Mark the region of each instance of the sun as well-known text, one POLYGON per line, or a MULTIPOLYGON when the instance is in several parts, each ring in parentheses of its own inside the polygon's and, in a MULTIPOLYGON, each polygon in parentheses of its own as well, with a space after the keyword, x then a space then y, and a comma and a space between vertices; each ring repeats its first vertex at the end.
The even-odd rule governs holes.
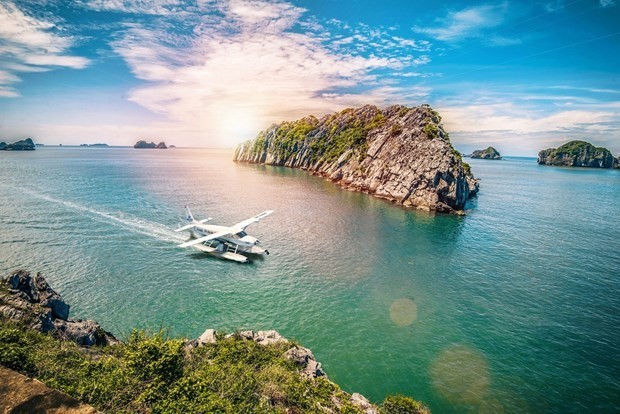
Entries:
POLYGON ((221 114, 216 121, 218 133, 218 140, 235 145, 246 140, 254 138, 265 125, 261 125, 260 118, 255 111, 247 109, 234 109, 221 114))

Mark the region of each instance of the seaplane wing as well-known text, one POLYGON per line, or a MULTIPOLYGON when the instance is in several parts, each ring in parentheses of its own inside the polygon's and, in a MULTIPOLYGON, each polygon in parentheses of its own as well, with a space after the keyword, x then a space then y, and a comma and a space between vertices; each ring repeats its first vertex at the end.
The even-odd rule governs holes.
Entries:
POLYGON ((199 244, 222 237, 226 236, 231 234, 233 229, 227 229, 229 230, 224 230, 219 232, 213 233, 203 237, 196 239, 194 239, 179 245, 179 247, 187 247, 199 244))
POLYGON ((175 232, 179 232, 191 229, 196 227, 203 228, 205 227, 200 225, 203 224, 213 219, 211 218, 206 218, 208 219, 199 220, 194 222, 194 223, 175 229, 175 232))
POLYGON ((251 218, 247 219, 232 226, 230 227, 232 228, 240 230, 245 230, 246 227, 251 224, 257 222, 273 213, 275 211, 271 210, 267 210, 251 218))

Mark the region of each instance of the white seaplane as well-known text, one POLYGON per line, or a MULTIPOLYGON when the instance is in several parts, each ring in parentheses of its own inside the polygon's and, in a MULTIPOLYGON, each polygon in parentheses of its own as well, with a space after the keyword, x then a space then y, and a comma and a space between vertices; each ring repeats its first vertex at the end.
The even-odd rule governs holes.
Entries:
POLYGON ((268 250, 262 248, 258 246, 259 240, 254 237, 248 235, 245 231, 246 227, 253 223, 257 222, 273 213, 273 210, 268 210, 246 220, 240 222, 229 227, 216 225, 204 224, 213 218, 209 218, 200 220, 195 220, 189 208, 185 206, 187 225, 181 227, 175 230, 177 232, 188 230, 194 238, 186 242, 179 245, 179 247, 193 247, 199 250, 213 255, 218 257, 243 263, 248 262, 248 257, 239 253, 262 254, 269 254, 268 250))

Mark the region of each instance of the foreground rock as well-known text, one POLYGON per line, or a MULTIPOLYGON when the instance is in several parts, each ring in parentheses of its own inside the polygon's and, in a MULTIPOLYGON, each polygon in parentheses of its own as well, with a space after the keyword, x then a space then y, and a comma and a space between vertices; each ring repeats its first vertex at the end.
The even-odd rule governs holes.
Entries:
POLYGON ((51 288, 43 276, 38 272, 34 277, 28 272, 21 269, 12 273, 2 281, 3 286, 0 290, 0 313, 10 319, 26 323, 31 328, 44 333, 49 332, 61 338, 73 341, 82 346, 104 345, 118 343, 117 339, 110 333, 103 330, 98 323, 90 320, 69 320, 69 314, 70 306, 64 301, 60 295, 51 288))
POLYGON ((0 150, 13 151, 30 151, 35 150, 35 144, 31 138, 26 138, 25 140, 21 140, 11 144, 7 144, 4 142, 0 142, 0 150))
POLYGON ((134 146, 134 148, 141 149, 167 149, 165 142, 161 142, 158 144, 153 143, 155 142, 147 142, 143 140, 139 140, 134 146))
MULTIPOLYGON (((327 379, 326 373, 322 370, 321 363, 316 360, 311 350, 297 345, 292 345, 284 354, 285 357, 295 363, 299 368, 299 372, 301 377, 307 380, 312 380, 319 377, 327 379)), ((281 335, 276 330, 260 331, 247 330, 236 333, 224 335, 223 338, 229 338, 235 336, 249 341, 253 341, 264 346, 281 343, 289 343, 289 340, 281 335)), ((353 404, 365 414, 379 414, 378 408, 362 395, 357 392, 349 396, 349 402, 353 404)), ((212 329, 207 329, 198 339, 192 340, 187 342, 186 347, 189 350, 209 344, 217 343, 218 337, 216 330, 212 329)), ((430 413, 427 409, 424 413, 430 413)))
POLYGON ((483 150, 475 150, 470 156, 470 158, 478 159, 482 159, 501 160, 501 155, 494 147, 490 146, 483 150))
POLYGON ((462 161, 460 153, 453 148, 446 133, 441 125, 441 117, 427 105, 411 108, 397 105, 381 110, 374 106, 367 105, 361 108, 345 110, 319 119, 313 116, 272 126, 252 140, 239 145, 235 151, 234 160, 238 162, 259 163, 305 169, 314 174, 323 176, 343 187, 393 201, 404 206, 444 212, 462 211, 467 200, 478 192, 478 182, 473 176, 468 165, 462 161))
POLYGON ((81 403, 75 399, 59 391, 50 388, 38 380, 29 378, 12 370, 0 366, 0 409, 0 413, 27 413, 72 414, 96 414, 98 411, 86 404, 81 403))
POLYGON ((557 148, 552 148, 540 151, 538 155, 538 164, 558 166, 586 167, 595 168, 618 168, 618 159, 614 158, 608 149, 600 147, 595 147, 588 142, 576 140, 577 141, 571 141, 557 148))

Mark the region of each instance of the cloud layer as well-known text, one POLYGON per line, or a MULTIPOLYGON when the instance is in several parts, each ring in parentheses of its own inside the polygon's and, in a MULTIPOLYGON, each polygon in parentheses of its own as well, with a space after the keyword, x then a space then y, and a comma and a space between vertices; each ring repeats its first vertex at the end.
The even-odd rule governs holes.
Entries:
POLYGON ((348 33, 342 34, 344 24, 337 21, 321 24, 310 19, 303 20, 305 10, 289 3, 258 0, 231 0, 223 3, 211 4, 186 36, 173 36, 160 25, 137 24, 126 27, 124 35, 113 43, 113 47, 125 60, 138 78, 149 82, 145 85, 130 92, 129 99, 174 121, 195 125, 211 143, 249 138, 275 120, 292 119, 312 113, 322 114, 345 107, 370 103, 383 105, 393 102, 418 101, 428 93, 428 88, 411 88, 405 90, 381 78, 379 74, 396 73, 426 64, 429 60, 425 53, 431 45, 390 35, 388 31, 362 26, 348 29, 348 33), (330 33, 330 26, 338 26, 340 34, 335 36, 330 33))
POLYGON ((66 54, 74 43, 71 37, 59 35, 55 24, 26 14, 13 3, 0 3, 0 97, 16 97, 20 95, 13 85, 21 80, 17 73, 24 72, 38 72, 51 70, 55 68, 65 68, 82 69, 88 65, 89 59, 83 57, 66 54))

